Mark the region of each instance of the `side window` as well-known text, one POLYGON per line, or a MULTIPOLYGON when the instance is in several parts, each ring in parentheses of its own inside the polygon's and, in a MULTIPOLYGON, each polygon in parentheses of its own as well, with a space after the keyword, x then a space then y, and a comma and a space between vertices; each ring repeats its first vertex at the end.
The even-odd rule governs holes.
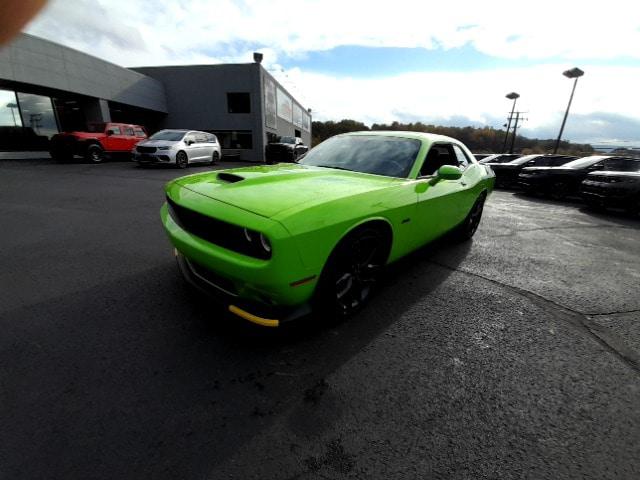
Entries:
POLYGON ((195 137, 194 134, 190 133, 186 135, 185 134, 184 140, 183 138, 185 144, 186 144, 190 142, 194 142, 195 141, 195 137))
POLYGON ((471 163, 464 152, 459 146, 455 145, 453 145, 453 149, 458 162, 458 166, 463 169, 466 169, 470 164, 471 163))
POLYGON ((113 135, 121 135, 121 131, 120 126, 116 125, 111 125, 109 129, 113 131, 113 135))
POLYGON ((425 176, 434 175, 439 168, 444 165, 449 165, 458 166, 458 161, 451 144, 433 144, 431 147, 426 157, 420 172, 420 176, 425 176))
POLYGON ((211 134, 207 134, 207 142, 213 143, 217 143, 217 139, 215 135, 211 134))
POLYGON ((136 138, 137 137, 144 137, 146 136, 145 132, 141 129, 139 128, 135 128, 134 130, 136 138))
POLYGON ((196 133, 198 134, 195 134, 195 139, 196 143, 205 143, 207 142, 207 138, 205 134, 200 133, 196 133))
POLYGON ((128 136, 134 136, 134 129, 131 127, 125 127, 125 134, 128 136))

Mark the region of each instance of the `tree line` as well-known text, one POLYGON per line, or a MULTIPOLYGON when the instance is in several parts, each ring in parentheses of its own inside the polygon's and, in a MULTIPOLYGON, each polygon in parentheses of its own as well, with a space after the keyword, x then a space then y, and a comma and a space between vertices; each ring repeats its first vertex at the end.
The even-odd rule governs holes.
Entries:
MULTIPOLYGON (((379 124, 375 123, 369 127, 363 123, 349 119, 344 119, 338 122, 332 121, 320 122, 322 121, 312 121, 312 146, 316 145, 322 141, 337 134, 355 131, 364 131, 387 130, 425 132, 449 136, 459 140, 475 153, 502 153, 505 137, 505 130, 488 127, 459 127, 431 125, 420 122, 412 123, 402 123, 395 121, 390 124, 379 124)), ((530 154, 535 153, 552 153, 556 139, 532 139, 517 134, 514 146, 514 153, 530 154)), ((578 144, 565 141, 561 141, 558 152, 564 154, 589 154, 593 152, 593 148, 587 144, 578 144)), ((510 134, 507 150, 511 141, 510 134)))

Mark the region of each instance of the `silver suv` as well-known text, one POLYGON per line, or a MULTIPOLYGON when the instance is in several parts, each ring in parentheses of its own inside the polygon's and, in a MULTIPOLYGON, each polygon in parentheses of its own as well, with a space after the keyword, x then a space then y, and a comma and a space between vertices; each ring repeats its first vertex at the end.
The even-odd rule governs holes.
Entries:
POLYGON ((141 165, 146 164, 174 164, 180 168, 185 168, 191 163, 201 163, 214 164, 221 158, 221 149, 217 137, 213 134, 201 131, 181 130, 161 130, 145 140, 138 143, 132 151, 133 159, 141 165))

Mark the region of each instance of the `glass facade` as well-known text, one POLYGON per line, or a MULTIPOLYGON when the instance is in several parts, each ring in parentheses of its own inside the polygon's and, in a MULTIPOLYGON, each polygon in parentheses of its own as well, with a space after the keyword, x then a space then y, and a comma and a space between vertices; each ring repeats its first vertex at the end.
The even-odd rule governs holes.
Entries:
POLYGON ((32 129, 37 136, 44 136, 49 138, 58 132, 58 127, 51 99, 50 97, 32 94, 17 92, 18 99, 22 116, 23 125, 32 129))
POLYGON ((0 126, 5 127, 21 127, 22 125, 15 92, 6 90, 0 90, 0 126))
POLYGON ((59 131, 58 123, 51 98, 46 96, 0 89, 0 150, 48 150, 48 140, 59 131))

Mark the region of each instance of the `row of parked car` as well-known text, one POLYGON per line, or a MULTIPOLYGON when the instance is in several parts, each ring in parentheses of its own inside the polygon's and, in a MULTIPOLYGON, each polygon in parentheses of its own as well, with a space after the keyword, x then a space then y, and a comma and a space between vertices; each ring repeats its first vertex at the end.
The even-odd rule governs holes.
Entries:
POLYGON ((490 166, 496 174, 496 187, 513 187, 522 189, 525 193, 549 196, 556 199, 562 199, 566 197, 578 197, 594 208, 603 208, 608 207, 621 208, 634 213, 640 213, 640 158, 606 155, 582 157, 563 155, 540 155, 494 154, 496 155, 475 155, 480 163, 490 166))
MULTIPOLYGON (((216 135, 207 132, 179 129, 161 130, 148 137, 145 129, 138 125, 108 122, 110 123, 90 123, 86 131, 64 132, 53 136, 50 143, 50 156, 56 160, 66 160, 79 156, 92 163, 102 162, 106 156, 126 154, 141 165, 156 164, 166 164, 184 168, 193 163, 202 163, 215 164, 222 156, 221 146, 216 135)), ((268 144, 265 153, 267 163, 274 163, 280 161, 294 161, 309 150, 299 137, 282 136, 276 141, 268 144)))

